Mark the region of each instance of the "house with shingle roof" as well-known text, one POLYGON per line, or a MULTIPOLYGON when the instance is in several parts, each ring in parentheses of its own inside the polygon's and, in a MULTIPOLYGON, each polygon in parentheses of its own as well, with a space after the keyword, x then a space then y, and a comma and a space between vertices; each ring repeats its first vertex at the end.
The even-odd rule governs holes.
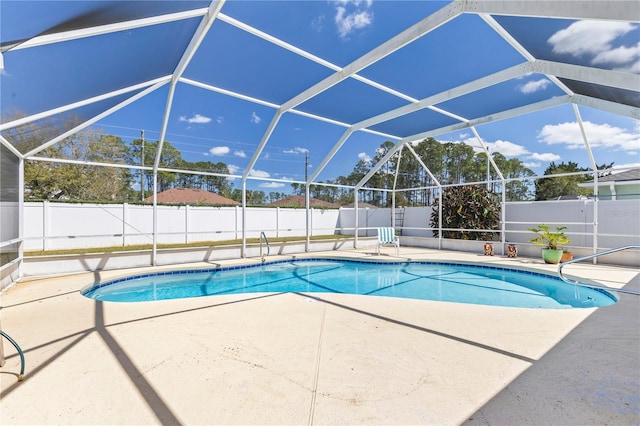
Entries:
MULTIPOLYGON (((222 196, 212 192, 201 189, 183 188, 173 188, 157 194, 157 203, 194 205, 239 205, 240 203, 234 200, 222 196)), ((153 202, 153 196, 145 198, 145 202, 153 202)))
MULTIPOLYGON (((299 195, 295 195, 293 196, 287 197, 277 201, 270 203, 269 206, 284 207, 305 207, 305 196, 299 195)), ((341 206, 338 204, 329 202, 310 197, 309 203, 311 208, 338 208, 341 206)))
MULTIPOLYGON (((619 200, 640 199, 640 168, 637 168, 618 173, 613 173, 609 175, 598 178, 598 198, 606 200, 619 200)), ((582 183, 577 186, 581 187, 588 188, 593 188, 594 180, 582 183)))

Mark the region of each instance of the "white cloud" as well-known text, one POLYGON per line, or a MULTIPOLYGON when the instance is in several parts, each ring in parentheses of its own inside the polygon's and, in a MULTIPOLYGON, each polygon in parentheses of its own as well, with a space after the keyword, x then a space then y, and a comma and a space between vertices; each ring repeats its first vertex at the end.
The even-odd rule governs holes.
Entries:
POLYGON ((258 186, 260 187, 265 188, 281 188, 285 186, 285 184, 284 183, 270 182, 268 183, 262 183, 258 186))
MULTIPOLYGON (((586 120, 583 124, 589 143, 592 148, 604 147, 609 148, 620 149, 624 151, 635 151, 639 149, 640 145, 640 135, 636 132, 630 132, 626 129, 621 128, 606 124, 597 124, 586 120)), ((566 122, 555 125, 545 125, 538 135, 538 140, 549 145, 561 144, 566 145, 570 149, 575 149, 584 147, 584 143, 578 122, 566 122)))
POLYGON ((242 158, 246 158, 246 154, 245 152, 241 150, 236 150, 238 151, 234 151, 233 155, 242 158))
POLYGON ((498 140, 498 141, 491 143, 486 143, 491 153, 496 152, 500 153, 506 157, 515 157, 525 155, 530 153, 524 146, 520 145, 507 141, 498 140))
POLYGON ((317 19, 312 20, 311 24, 311 28, 315 30, 317 32, 322 32, 324 28, 325 15, 321 15, 316 18, 317 19))
POLYGON ((364 152, 362 152, 358 154, 358 158, 363 161, 367 163, 371 162, 371 157, 364 152))
POLYGON ((303 154, 308 152, 309 150, 305 148, 299 147, 295 147, 295 148, 288 150, 284 150, 283 153, 288 154, 303 154))
POLYGON ((251 169, 249 176, 255 177, 266 178, 270 177, 270 175, 268 172, 259 170, 251 169))
POLYGON ((252 112, 251 118, 251 122, 255 124, 257 124, 261 122, 261 118, 254 112, 252 112))
MULTIPOLYGON (((483 141, 491 154, 497 152, 508 158, 518 157, 522 160, 524 158, 535 161, 523 162, 523 166, 530 168, 540 167, 540 161, 547 162, 558 161, 562 158, 559 155, 551 153, 533 153, 523 146, 507 141, 500 140, 492 142, 483 141)), ((469 138, 463 141, 464 143, 473 147, 475 152, 484 152, 475 138, 469 138)))
POLYGON ((562 158, 559 155, 551 153, 534 153, 529 156, 529 158, 533 160, 537 160, 547 162, 558 161, 562 158))
POLYGON ((637 73, 640 68, 640 42, 634 46, 628 47, 623 46, 596 54, 590 62, 595 65, 603 64, 612 66, 614 70, 621 71, 632 72, 637 73))
POLYGON ((547 41, 552 47, 554 53, 561 54, 569 54, 575 57, 586 57, 593 64, 603 64, 620 69, 640 69, 640 44, 632 46, 615 45, 616 41, 621 37, 637 28, 637 25, 629 23, 601 21, 584 21, 574 22, 568 27, 553 34, 547 41))
MULTIPOLYGON (((488 142, 484 140, 483 141, 490 153, 499 152, 507 158, 521 156, 531 153, 523 146, 507 141, 500 140, 493 142, 488 142)), ((473 147, 475 152, 485 152, 475 137, 464 140, 463 143, 473 147)))
POLYGON ((236 165, 234 165, 228 164, 227 167, 229 171, 230 174, 236 174, 240 171, 240 167, 236 165))
POLYGON ((524 94, 528 94, 543 90, 544 90, 552 83, 547 79, 538 79, 540 80, 531 81, 519 86, 518 89, 524 94))
POLYGON ((210 154, 214 156, 222 156, 227 155, 230 151, 229 147, 225 146, 220 146, 216 147, 212 147, 209 151, 210 154))
POLYGON ((640 42, 634 46, 629 47, 621 46, 617 48, 606 51, 600 52, 593 58, 592 63, 595 64, 625 64, 629 62, 629 58, 635 58, 640 57, 640 42))
POLYGON ((188 118, 185 116, 180 116, 178 121, 187 122, 191 124, 205 124, 210 122, 211 118, 204 116, 200 114, 195 114, 192 118, 188 118))
POLYGON ((364 28, 372 24, 373 20, 373 13, 370 9, 372 5, 372 1, 370 0, 365 1, 355 0, 341 0, 334 2, 337 4, 336 9, 335 21, 340 37, 345 38, 355 30, 364 28))
POLYGON ((219 116, 216 120, 217 123, 220 124, 224 121, 224 117, 223 116, 219 116))

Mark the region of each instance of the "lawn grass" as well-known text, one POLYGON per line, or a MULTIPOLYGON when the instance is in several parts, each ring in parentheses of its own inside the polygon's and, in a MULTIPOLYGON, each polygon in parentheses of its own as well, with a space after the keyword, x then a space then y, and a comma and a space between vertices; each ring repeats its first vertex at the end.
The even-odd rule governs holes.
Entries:
MULTIPOLYGON (((152 250, 153 244, 142 244, 136 245, 86 248, 66 249, 51 250, 25 251, 24 256, 26 257, 56 255, 86 254, 97 253, 103 253, 126 252, 152 250)), ((242 243, 242 239, 234 239, 232 240, 210 241, 201 241, 189 243, 161 244, 156 245, 158 249, 185 248, 195 247, 196 248, 207 248, 221 246, 237 245, 242 243)), ((335 235, 327 235, 311 236, 310 239, 314 241, 336 239, 346 239, 354 237, 347 235, 335 235)), ((305 237, 296 236, 292 237, 287 237, 269 238, 269 243, 278 242, 288 242, 305 241, 305 237)), ((246 238, 247 244, 255 244, 259 243, 259 238, 246 238)))

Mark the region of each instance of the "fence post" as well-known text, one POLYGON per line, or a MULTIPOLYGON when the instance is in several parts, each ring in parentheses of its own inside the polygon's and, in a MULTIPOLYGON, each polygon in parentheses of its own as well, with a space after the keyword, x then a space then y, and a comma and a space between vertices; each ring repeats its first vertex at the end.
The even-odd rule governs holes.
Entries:
POLYGON ((184 240, 185 244, 189 244, 189 220, 190 208, 191 206, 187 204, 186 206, 185 204, 185 236, 184 240))
POLYGON ((45 251, 49 248, 50 245, 48 241, 49 232, 50 224, 50 202, 46 200, 43 203, 43 233, 42 249, 45 251))
POLYGON ((122 247, 126 246, 126 242, 127 224, 129 221, 129 214, 128 210, 129 204, 125 202, 124 204, 123 202, 122 217, 122 247))
POLYGON ((235 223, 234 228, 235 226, 235 232, 234 239, 237 240, 238 238, 238 214, 239 206, 235 206, 235 223))
POLYGON ((280 237, 279 236, 279 229, 280 229, 279 225, 280 221, 279 222, 280 214, 280 207, 276 207, 276 238, 280 237))

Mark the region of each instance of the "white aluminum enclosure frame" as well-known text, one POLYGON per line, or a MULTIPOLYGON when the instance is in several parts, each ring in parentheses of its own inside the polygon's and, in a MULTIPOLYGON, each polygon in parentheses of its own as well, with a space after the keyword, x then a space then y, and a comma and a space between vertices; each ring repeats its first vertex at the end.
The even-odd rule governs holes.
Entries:
MULTIPOLYGON (((0 125, 0 132, 129 93, 136 93, 125 100, 62 134, 23 154, 6 138, 0 136, 0 143, 17 156, 22 164, 24 160, 57 161, 145 170, 153 173, 154 224, 153 229, 153 261, 155 265, 157 241, 157 176, 159 171, 179 171, 160 167, 160 162, 175 91, 180 83, 272 108, 275 112, 242 175, 224 175, 186 170, 178 172, 240 178, 242 183, 242 256, 246 256, 246 186, 248 180, 261 180, 251 173, 284 113, 292 113, 340 126, 346 129, 305 182, 286 180, 281 181, 304 183, 307 211, 309 207, 309 188, 354 133, 360 131, 374 133, 396 143, 355 187, 355 206, 357 212, 358 193, 383 164, 406 146, 436 183, 441 197, 443 188, 410 145, 426 138, 464 129, 471 129, 502 183, 506 181, 474 127, 561 105, 572 105, 578 122, 594 173, 594 192, 597 193, 597 165, 580 115, 579 106, 594 108, 640 120, 640 108, 574 93, 559 79, 567 79, 636 92, 640 86, 640 76, 636 74, 561 63, 538 59, 513 38, 493 17, 500 15, 565 19, 587 19, 638 23, 640 19, 640 9, 634 1, 595 0, 581 3, 577 8, 574 2, 556 1, 485 1, 455 0, 343 67, 337 65, 223 13, 224 0, 210 2, 209 7, 33 37, 19 44, 4 46, 0 50, 0 69, 11 63, 11 52, 25 49, 121 31, 200 17, 200 23, 172 74, 91 97, 0 125), (476 14, 516 51, 524 58, 522 63, 419 100, 357 73, 464 14, 476 14), (280 105, 230 90, 183 77, 184 72, 216 20, 222 21, 252 35, 327 68, 334 73, 301 91, 280 105), (153 166, 109 164, 41 158, 37 155, 45 149, 155 91, 169 84, 157 154, 153 166), (566 95, 470 119, 458 115, 436 106, 444 101, 483 89, 531 73, 543 74, 566 95), (353 79, 409 103, 355 123, 347 123, 295 109, 299 105, 347 79, 353 79), (376 131, 373 126, 423 109, 428 109, 458 122, 453 124, 403 137, 376 131)), ((356 215, 355 240, 357 245, 358 227, 356 215)), ((309 219, 307 219, 307 249, 309 240, 309 219)), ((504 183, 501 202, 505 202, 504 183)), ((401 190, 394 185, 393 192, 401 190)), ((594 236, 594 250, 597 245, 594 236)))

